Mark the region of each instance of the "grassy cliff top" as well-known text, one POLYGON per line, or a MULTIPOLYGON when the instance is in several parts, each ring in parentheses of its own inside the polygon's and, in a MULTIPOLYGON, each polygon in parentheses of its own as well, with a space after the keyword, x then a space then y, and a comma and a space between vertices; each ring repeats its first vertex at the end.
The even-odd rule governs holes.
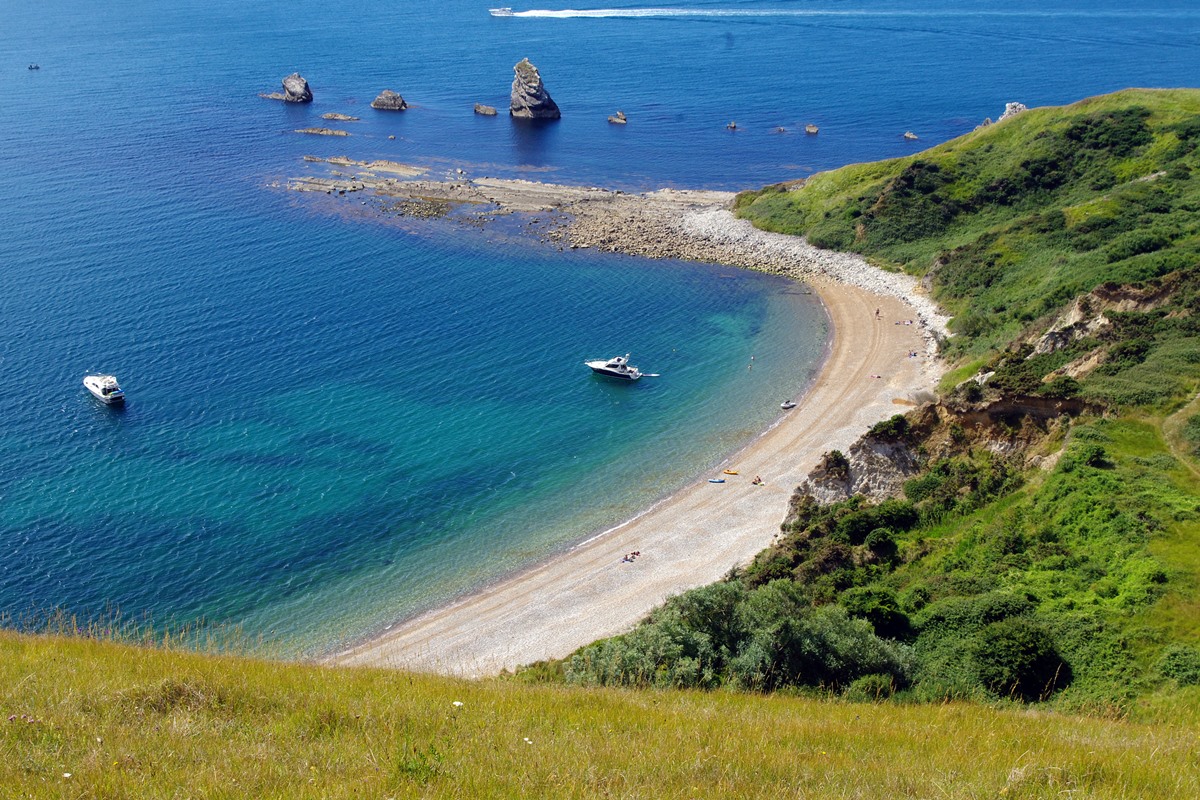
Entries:
POLYGON ((948 704, 904 707, 820 702, 794 697, 688 692, 640 692, 453 680, 366 669, 335 669, 128 647, 107 642, 0 634, 0 795, 7 797, 323 797, 809 797, 1061 797, 1064 792, 1093 798, 1195 796, 1200 792, 1194 730, 1185 724, 1147 724, 948 704))
POLYGON ((1192 177, 1200 162, 1200 89, 1130 89, 1065 106, 1032 109, 907 158, 850 166, 813 176, 803 183, 780 184, 738 196, 737 212, 764 229, 806 236, 817 246, 859 252, 882 264, 926 276, 935 299, 957 317, 952 327, 959 335, 948 347, 949 355, 980 354, 1012 340, 1030 323, 1061 308, 1072 298, 1106 283, 1128 284, 1153 279, 1196 264, 1200 250, 1200 178, 1192 177))

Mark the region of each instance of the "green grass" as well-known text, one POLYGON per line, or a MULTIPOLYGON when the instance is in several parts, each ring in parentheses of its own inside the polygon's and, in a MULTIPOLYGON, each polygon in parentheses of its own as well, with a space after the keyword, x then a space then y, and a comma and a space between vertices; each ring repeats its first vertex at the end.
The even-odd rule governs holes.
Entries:
POLYGON ((1194 266, 1200 255, 1200 174, 1200 90, 1128 90, 1062 107, 1034 109, 907 158, 851 166, 812 176, 800 189, 789 183, 739 195, 737 212, 763 229, 805 235, 817 246, 860 252, 871 259, 930 277, 935 298, 956 317, 952 327, 959 335, 948 344, 951 356, 978 355, 1012 340, 1031 323, 1104 282, 1135 283, 1194 266))
POLYGON ((1162 709, 1147 708, 1148 722, 1120 721, 964 705, 887 706, 717 692, 645 691, 521 685, 502 681, 466 682, 377 670, 324 668, 131 647, 98 641, 6 634, 0 634, 0 791, 3 797, 167 798, 176 797, 318 798, 385 797, 870 798, 889 797, 1150 798, 1200 796, 1195 717, 1200 695, 1162 709))

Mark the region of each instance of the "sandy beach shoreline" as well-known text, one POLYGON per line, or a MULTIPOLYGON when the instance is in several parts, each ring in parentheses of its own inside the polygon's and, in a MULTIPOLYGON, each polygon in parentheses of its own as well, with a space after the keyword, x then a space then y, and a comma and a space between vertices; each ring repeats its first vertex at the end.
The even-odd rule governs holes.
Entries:
POLYGON ((739 472, 718 485, 702 478, 626 522, 578 544, 551 559, 444 606, 398 624, 379 637, 330 658, 330 663, 374 665, 471 677, 490 675, 543 659, 561 657, 590 642, 628 630, 669 596, 717 580, 770 544, 786 514, 791 495, 827 450, 846 449, 875 422, 903 411, 929 396, 941 374, 934 340, 944 333, 945 321, 910 277, 880 271, 856 256, 817 250, 798 238, 761 232, 731 214, 732 193, 670 190, 639 194, 502 179, 466 179, 462 174, 431 182, 406 165, 370 165, 343 161, 336 163, 355 172, 290 180, 287 188, 335 195, 367 193, 379 202, 453 203, 485 216, 517 212, 535 216, 530 232, 551 246, 593 248, 637 255, 707 261, 763 271, 806 281, 823 301, 833 329, 826 361, 809 391, 780 422, 730 459, 728 467, 739 472), (622 558, 635 550, 641 554, 632 563, 622 558), (760 475, 766 485, 751 484, 760 475))

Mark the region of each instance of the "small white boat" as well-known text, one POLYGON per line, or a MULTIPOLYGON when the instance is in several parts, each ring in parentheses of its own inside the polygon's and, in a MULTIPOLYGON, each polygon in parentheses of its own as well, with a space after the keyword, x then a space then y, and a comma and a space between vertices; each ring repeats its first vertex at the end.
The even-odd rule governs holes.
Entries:
POLYGON ((125 395, 114 376, 97 374, 85 376, 83 380, 84 385, 92 395, 105 404, 119 404, 125 402, 125 395))
POLYGON ((629 364, 629 353, 624 356, 618 356, 605 360, 596 360, 584 362, 594 373, 626 381, 636 381, 644 375, 636 367, 629 364))
POLYGON ((502 7, 498 8, 489 9, 489 13, 493 16, 499 17, 514 16, 514 13, 511 7, 502 7))
POLYGON ((796 407, 796 403, 792 401, 783 401, 780 407, 784 410, 789 410, 796 407))

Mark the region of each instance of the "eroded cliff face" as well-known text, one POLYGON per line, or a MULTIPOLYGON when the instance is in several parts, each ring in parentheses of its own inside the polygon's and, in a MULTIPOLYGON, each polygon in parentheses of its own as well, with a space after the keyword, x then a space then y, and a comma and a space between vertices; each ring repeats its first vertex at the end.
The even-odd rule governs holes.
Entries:
POLYGON ((1080 400, 1023 396, 973 404, 930 403, 906 415, 906 426, 890 433, 868 432, 843 453, 826 453, 821 462, 794 491, 785 527, 794 520, 797 507, 813 500, 825 506, 860 494, 874 503, 904 496, 904 482, 918 476, 929 464, 971 451, 987 451, 1002 459, 1014 459, 1024 468, 1052 468, 1060 451, 1046 446, 1062 418, 1101 411, 1080 400))
POLYGON ((545 88, 538 69, 526 58, 515 65, 514 70, 515 75, 512 86, 510 102, 510 115, 517 118, 536 119, 558 119, 562 116, 560 110, 545 88))

